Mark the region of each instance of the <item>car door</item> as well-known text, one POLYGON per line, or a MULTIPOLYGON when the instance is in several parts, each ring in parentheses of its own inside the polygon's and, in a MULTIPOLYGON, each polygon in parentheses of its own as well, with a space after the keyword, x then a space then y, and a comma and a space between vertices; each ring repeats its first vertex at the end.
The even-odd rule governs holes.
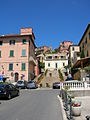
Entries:
POLYGON ((9 94, 12 96, 14 96, 13 91, 12 85, 10 83, 9 86, 9 94))
POLYGON ((17 91, 16 87, 12 84, 11 84, 13 91, 13 96, 16 96, 17 95, 17 91))

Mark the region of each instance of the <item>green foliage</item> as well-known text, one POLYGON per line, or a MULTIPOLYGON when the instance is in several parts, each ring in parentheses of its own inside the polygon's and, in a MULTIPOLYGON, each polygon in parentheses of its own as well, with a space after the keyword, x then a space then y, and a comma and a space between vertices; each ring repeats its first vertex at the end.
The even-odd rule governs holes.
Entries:
POLYGON ((40 55, 42 53, 37 51, 36 54, 36 56, 40 55))
POLYGON ((40 68, 45 68, 45 63, 40 62, 40 68))
POLYGON ((46 69, 45 73, 45 77, 47 75, 48 69, 46 69))
POLYGON ((87 72, 90 71, 90 66, 86 67, 83 69, 87 72))
POLYGON ((85 57, 84 53, 84 49, 82 49, 81 52, 81 56, 79 57, 84 58, 85 57))
POLYGON ((58 52, 55 51, 51 51, 47 52, 47 54, 54 54, 58 52))
POLYGON ((58 70, 59 76, 59 77, 61 80, 62 82, 64 79, 63 75, 60 69, 58 70))
POLYGON ((44 76, 42 72, 41 74, 38 78, 38 81, 42 79, 43 79, 44 76))

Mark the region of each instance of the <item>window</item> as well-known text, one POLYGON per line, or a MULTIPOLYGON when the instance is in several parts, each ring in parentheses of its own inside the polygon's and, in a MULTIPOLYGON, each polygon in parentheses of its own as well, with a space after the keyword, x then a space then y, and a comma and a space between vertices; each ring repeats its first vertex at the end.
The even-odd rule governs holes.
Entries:
POLYGON ((22 63, 21 69, 22 71, 26 70, 26 64, 24 63, 22 63))
POLYGON ((26 39, 23 39, 22 42, 24 44, 26 44, 26 39))
POLYGON ((0 58, 1 56, 1 50, 0 52, 0 58))
POLYGON ((64 58, 64 56, 61 56, 61 58, 64 58))
POLYGON ((86 36, 85 42, 87 45, 87 38, 86 36))
POLYGON ((10 40, 9 43, 11 45, 15 45, 15 40, 10 40))
POLYGON ((56 62, 55 65, 56 70, 58 65, 56 62))
POLYGON ((14 55, 14 51, 12 50, 10 50, 10 57, 13 57, 14 55))
POLYGON ((52 56, 48 56, 48 59, 52 59, 52 56))
POLYGON ((88 49, 87 51, 87 58, 88 56, 88 49))
POLYGON ((90 39, 90 31, 89 33, 89 41, 90 39))
POLYGON ((72 51, 74 51, 74 47, 72 47, 72 51))
POLYGON ((26 56, 26 49, 22 49, 22 56, 26 56))
POLYGON ((9 65, 9 71, 12 71, 13 69, 13 64, 11 62, 9 65))
POLYGON ((3 42, 1 40, 0 42, 0 46, 2 46, 3 42))
POLYGON ((50 63, 48 63, 48 67, 50 67, 50 63))
POLYGON ((56 59, 59 57, 55 56, 56 59))
POLYGON ((63 63, 63 66, 65 66, 65 63, 63 63))

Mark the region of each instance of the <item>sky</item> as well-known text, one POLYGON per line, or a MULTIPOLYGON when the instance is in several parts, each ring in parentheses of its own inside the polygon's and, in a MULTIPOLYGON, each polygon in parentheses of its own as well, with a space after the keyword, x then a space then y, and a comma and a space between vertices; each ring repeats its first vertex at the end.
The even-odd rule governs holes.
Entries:
POLYGON ((72 41, 74 45, 78 44, 88 24, 89 22, 90 24, 90 0, 0 0, 0 35, 9 34, 19 34, 20 32, 20 28, 28 27, 32 27, 35 35, 35 43, 37 47, 45 45, 48 46, 52 46, 53 50, 54 49, 60 46, 60 42, 65 41, 72 41))

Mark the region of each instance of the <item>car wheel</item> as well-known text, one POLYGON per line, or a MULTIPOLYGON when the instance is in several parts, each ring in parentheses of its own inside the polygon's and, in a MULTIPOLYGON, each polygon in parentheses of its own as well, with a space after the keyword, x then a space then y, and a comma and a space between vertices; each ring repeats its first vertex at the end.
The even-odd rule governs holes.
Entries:
POLYGON ((10 93, 8 96, 9 101, 11 98, 12 98, 10 93))

